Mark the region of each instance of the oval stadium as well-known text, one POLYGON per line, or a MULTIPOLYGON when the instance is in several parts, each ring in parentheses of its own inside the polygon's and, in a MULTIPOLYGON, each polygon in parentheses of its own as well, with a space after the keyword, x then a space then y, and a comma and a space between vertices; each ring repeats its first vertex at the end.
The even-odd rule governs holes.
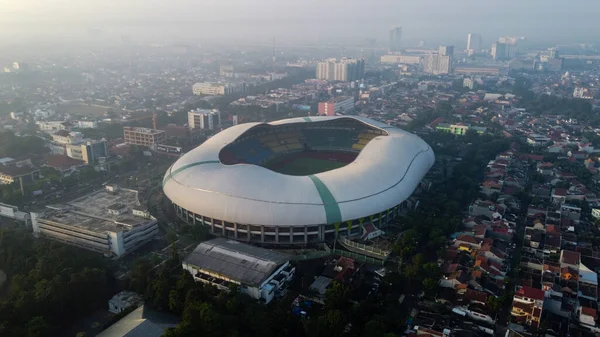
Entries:
POLYGON ((302 245, 333 240, 337 229, 340 236, 360 236, 366 223, 383 227, 393 219, 435 161, 431 147, 417 136, 392 126, 361 117, 341 116, 337 117, 310 117, 287 119, 269 123, 249 123, 237 125, 220 132, 180 158, 168 170, 163 181, 164 194, 173 202, 178 217, 191 224, 205 224, 212 233, 243 241, 261 244, 302 245))

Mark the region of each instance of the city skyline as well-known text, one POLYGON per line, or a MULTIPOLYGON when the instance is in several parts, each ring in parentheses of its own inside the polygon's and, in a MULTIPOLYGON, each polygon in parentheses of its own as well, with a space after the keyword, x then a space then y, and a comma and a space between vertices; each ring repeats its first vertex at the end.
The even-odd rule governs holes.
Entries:
POLYGON ((319 11, 313 10, 317 3, 313 0, 301 2, 262 0, 250 4, 234 0, 218 2, 213 0, 205 1, 200 5, 187 0, 177 0, 166 3, 131 0, 113 4, 95 0, 79 3, 71 0, 61 1, 49 1, 39 4, 32 0, 4 0, 2 12, 5 18, 1 24, 0 40, 42 39, 51 36, 56 36, 65 41, 85 38, 88 28, 101 29, 106 35, 127 33, 138 39, 165 39, 177 37, 200 41, 237 40, 258 40, 278 34, 282 40, 350 40, 359 36, 376 38, 380 43, 388 39, 390 27, 403 26, 402 41, 413 42, 421 39, 434 44, 444 42, 456 44, 455 40, 464 41, 464 36, 474 30, 486 37, 491 41, 502 35, 528 36, 532 39, 562 41, 568 38, 585 41, 597 39, 597 33, 590 29, 587 23, 594 19, 594 8, 600 9, 600 3, 583 0, 548 5, 545 1, 533 0, 525 3, 513 0, 502 2, 495 1, 483 3, 471 0, 452 5, 436 0, 402 3, 385 0, 379 0, 369 4, 368 11, 363 2, 333 0, 319 6, 319 11), (547 22, 565 22, 547 26, 547 22), (201 33, 211 27, 211 34, 201 33), (343 13, 338 10, 338 6, 344 6, 343 13), (564 18, 578 18, 569 21, 564 18))

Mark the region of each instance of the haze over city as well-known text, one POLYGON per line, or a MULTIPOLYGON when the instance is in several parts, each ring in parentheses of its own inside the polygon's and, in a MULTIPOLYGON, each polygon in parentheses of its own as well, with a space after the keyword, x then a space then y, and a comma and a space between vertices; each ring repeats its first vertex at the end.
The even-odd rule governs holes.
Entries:
POLYGON ((87 28, 101 28, 109 37, 129 33, 134 39, 184 42, 246 41, 253 42, 269 40, 271 36, 278 35, 282 42, 303 41, 330 43, 341 41, 355 42, 368 37, 383 39, 391 26, 397 25, 404 26, 404 41, 424 41, 434 44, 443 42, 453 43, 463 40, 462 35, 475 30, 491 41, 498 34, 525 36, 533 40, 563 42, 570 38, 579 41, 598 39, 598 32, 590 27, 600 9, 600 3, 593 0, 555 1, 533 0, 486 1, 470 0, 453 1, 435 0, 376 0, 372 1, 340 0, 317 1, 267 0, 247 1, 237 0, 203 0, 145 1, 137 0, 113 1, 90 0, 86 1, 64 0, 41 1, 31 0, 1 0, 0 4, 2 19, 0 23, 0 38, 5 41, 24 42, 33 39, 53 38, 58 42, 83 40, 87 28))
POLYGON ((0 0, 0 337, 187 337, 191 336, 286 337, 587 337, 600 335, 600 37, 597 27, 600 2, 589 0, 345 0, 0 0))

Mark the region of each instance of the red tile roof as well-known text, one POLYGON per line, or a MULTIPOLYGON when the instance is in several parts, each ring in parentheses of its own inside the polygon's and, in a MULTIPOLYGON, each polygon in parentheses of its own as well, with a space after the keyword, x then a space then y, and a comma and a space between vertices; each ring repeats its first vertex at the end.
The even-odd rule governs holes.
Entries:
POLYGON ((562 250, 562 255, 561 262, 563 262, 567 264, 576 265, 579 263, 580 259, 580 253, 567 250, 562 250))
POLYGON ((68 169, 75 166, 81 166, 87 164, 83 161, 71 158, 65 155, 53 155, 48 157, 47 158, 47 165, 54 168, 61 169, 61 170, 68 169))
POLYGON ((545 293, 543 290, 527 286, 523 286, 517 293, 524 297, 533 299, 538 300, 543 300, 545 295, 545 293))
POLYGON ((582 313, 589 316, 593 317, 595 320, 597 317, 597 311, 594 309, 587 307, 582 307, 582 313))

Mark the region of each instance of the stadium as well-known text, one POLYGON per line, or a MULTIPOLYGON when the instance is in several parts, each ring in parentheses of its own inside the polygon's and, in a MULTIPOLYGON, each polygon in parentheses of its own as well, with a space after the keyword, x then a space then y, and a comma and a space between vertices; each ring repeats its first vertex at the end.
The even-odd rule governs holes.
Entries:
POLYGON ((190 224, 205 224, 212 233, 242 241, 260 244, 303 245, 334 240, 336 229, 339 235, 348 237, 361 236, 367 223, 383 227, 393 219, 434 162, 434 154, 429 145, 415 135, 389 125, 360 117, 341 116, 337 117, 310 117, 287 119, 269 123, 244 123, 224 130, 183 156, 168 169, 163 181, 163 191, 172 202, 179 217, 190 224))

